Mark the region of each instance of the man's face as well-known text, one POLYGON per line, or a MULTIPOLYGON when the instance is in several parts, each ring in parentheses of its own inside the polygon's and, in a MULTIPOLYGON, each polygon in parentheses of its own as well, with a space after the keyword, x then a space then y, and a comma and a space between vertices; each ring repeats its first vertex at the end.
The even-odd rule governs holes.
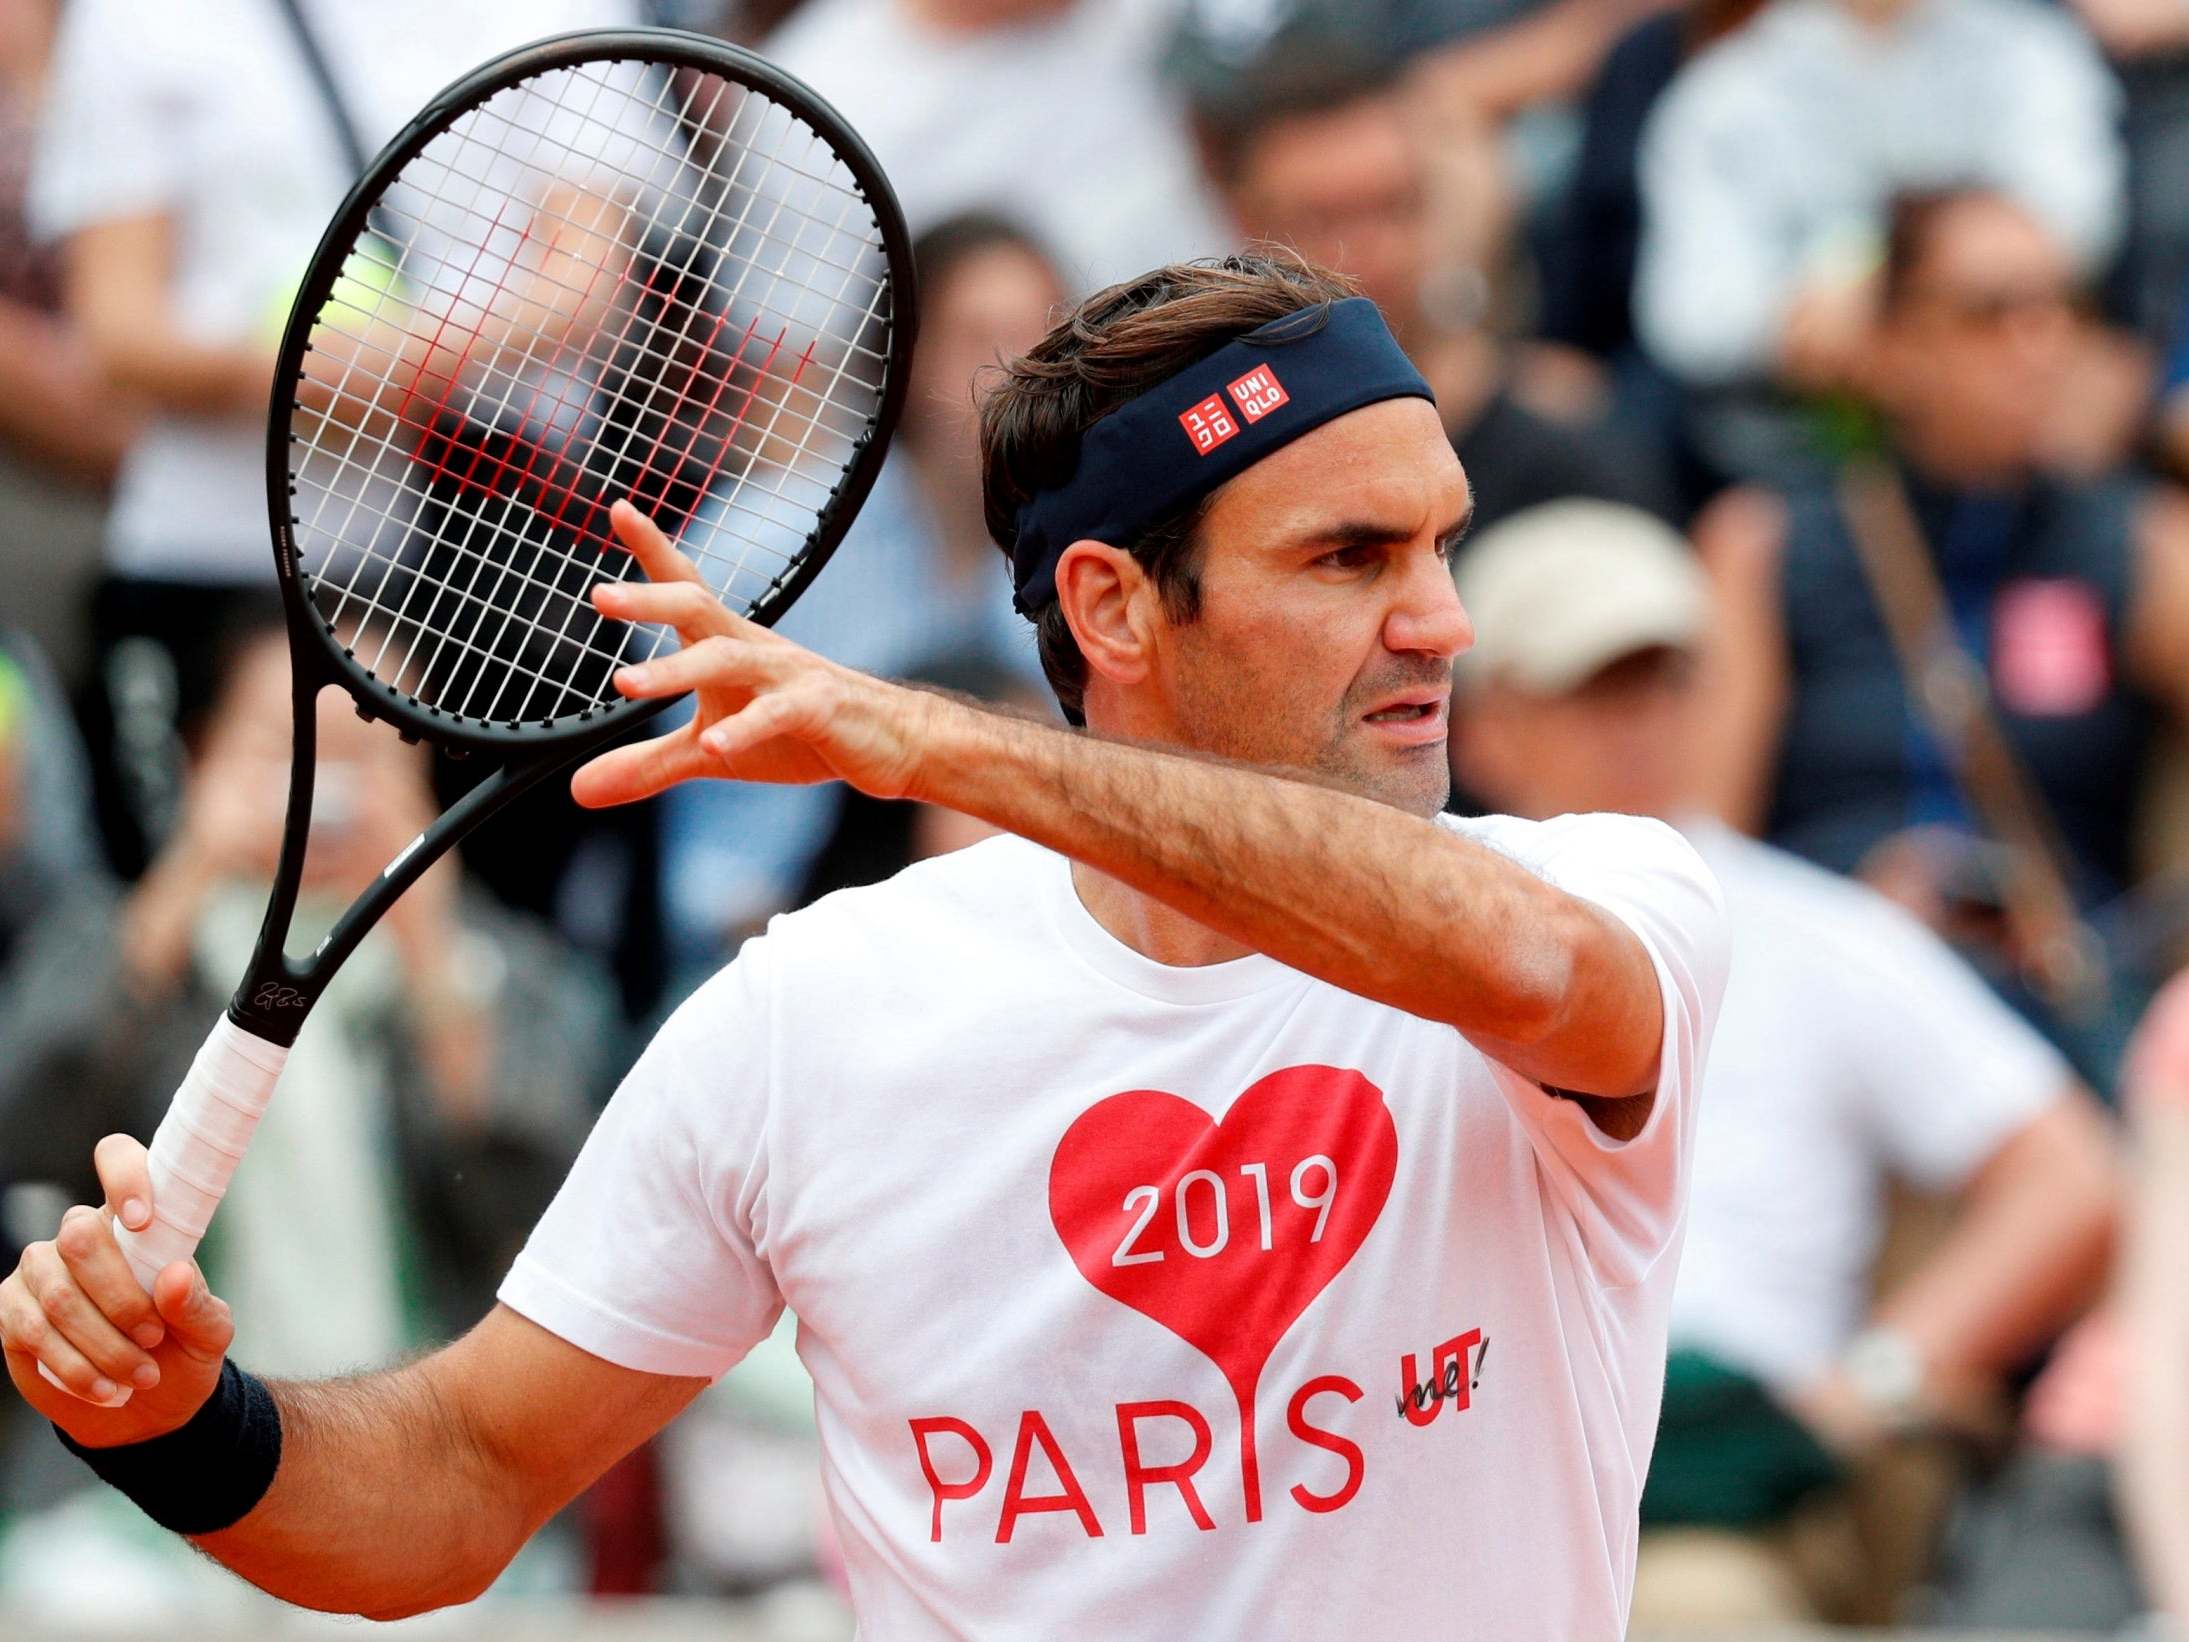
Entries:
POLYGON ((1200 609, 1192 620, 1164 627, 1152 673, 1170 733, 1187 744, 1227 758, 1312 771, 1352 791, 1425 816, 1440 810, 1450 789, 1445 747, 1452 658, 1473 640, 1452 581, 1447 558, 1472 509, 1467 481, 1430 402, 1416 398, 1386 401, 1341 416, 1284 447, 1229 482, 1213 499, 1200 531, 1200 609))
POLYGON ((923 294, 920 345, 914 356, 906 413, 906 431, 927 450, 970 473, 978 469, 978 452, 973 387, 979 372, 1030 349, 1047 331, 1064 296, 1049 268, 1030 251, 1001 243, 968 256, 923 294))
POLYGON ((1879 329, 1880 390, 1889 410, 1925 444, 1974 465, 2013 469, 2033 459, 2068 368, 2076 330, 2071 269, 2057 245, 2036 222, 2005 201, 1977 197, 1957 204, 1935 225, 1903 291, 1879 329))
POLYGON ((1461 781, 1499 809, 1534 818, 1601 811, 1673 817, 1685 806, 1691 749, 1694 659, 1684 651, 1655 647, 1618 659, 1562 695, 1541 695, 1495 681, 1461 699, 1452 760, 1461 781))
POLYGON ((1225 194, 1244 235, 1291 245, 1310 261, 1354 278, 1402 336, 1414 327, 1430 262, 1426 180, 1416 145, 1395 98, 1378 93, 1331 110, 1276 121, 1247 144, 1225 194))

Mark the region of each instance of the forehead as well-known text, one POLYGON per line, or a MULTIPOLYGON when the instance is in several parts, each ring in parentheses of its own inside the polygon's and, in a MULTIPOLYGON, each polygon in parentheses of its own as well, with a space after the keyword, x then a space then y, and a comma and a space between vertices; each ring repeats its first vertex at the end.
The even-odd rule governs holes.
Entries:
POLYGON ((1410 179, 1413 168, 1413 150, 1398 102, 1386 94, 1371 94, 1334 108, 1301 113, 1275 120, 1255 135, 1243 153, 1239 179, 1251 188, 1276 196, 1320 199, 1364 186, 1370 179, 1381 186, 1410 179))
POLYGON ((1958 287, 1998 283, 2003 276, 2049 277, 2065 272, 2066 256, 2044 229, 2023 211, 2003 200, 1979 198, 1956 203, 1935 225, 1918 259, 1917 268, 1929 280, 1958 287))
POLYGON ((1214 495, 1203 527, 1215 537, 1235 533, 1299 535, 1320 527, 1357 523, 1388 525, 1394 529, 1442 531, 1463 513, 1469 501, 1468 482, 1432 403, 1417 397, 1382 401, 1339 416, 1286 445, 1230 480, 1214 495))

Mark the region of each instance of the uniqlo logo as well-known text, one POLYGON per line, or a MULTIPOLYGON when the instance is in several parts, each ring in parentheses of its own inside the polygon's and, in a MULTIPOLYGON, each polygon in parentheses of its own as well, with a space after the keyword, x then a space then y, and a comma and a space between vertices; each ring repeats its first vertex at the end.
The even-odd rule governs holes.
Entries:
POLYGON ((1230 384, 1228 390, 1248 424, 1252 424, 1289 402, 1289 396, 1265 362, 1230 384))
POLYGON ((1219 395, 1212 394, 1182 414, 1179 419, 1189 436, 1197 453, 1205 456, 1241 430, 1219 395))

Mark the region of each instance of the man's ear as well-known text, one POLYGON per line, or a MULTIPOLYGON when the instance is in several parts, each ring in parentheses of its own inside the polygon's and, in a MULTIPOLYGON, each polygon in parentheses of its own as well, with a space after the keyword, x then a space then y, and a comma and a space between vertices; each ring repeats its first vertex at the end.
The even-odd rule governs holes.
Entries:
POLYGON ((1137 684, 1145 678, 1152 663, 1153 616, 1159 601, 1145 571, 1128 552, 1097 540, 1081 540, 1068 547, 1057 565, 1056 581, 1060 606, 1091 672, 1117 684, 1137 684))

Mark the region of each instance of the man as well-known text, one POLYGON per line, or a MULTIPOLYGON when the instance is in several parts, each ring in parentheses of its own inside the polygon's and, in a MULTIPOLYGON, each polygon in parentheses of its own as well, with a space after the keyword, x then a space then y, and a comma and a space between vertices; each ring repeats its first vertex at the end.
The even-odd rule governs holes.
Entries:
MULTIPOLYGON (((185 1264, 161 1274, 156 1312, 124 1277, 100 1216, 81 1209, 0 1288, 0 1332, 18 1388, 80 1443, 121 1445, 93 1461, 242 1574, 308 1605, 393 1615, 469 1596, 569 1496, 741 1356, 787 1304, 798 1314, 854 1599, 871 1636, 1479 1634, 1520 1642, 1608 1642, 1623 1634, 1638 1496, 1655 1419, 1693 1095, 1724 975, 1715 888, 1671 830, 1637 819, 1441 821, 1450 661, 1470 639, 1445 556, 1468 522, 1468 486, 1419 379, 1366 301, 1296 261, 1245 257, 1164 269, 1094 296, 1006 373, 982 410, 987 510, 1074 733, 855 674, 727 614, 644 519, 619 503, 616 526, 657 585, 601 589, 605 614, 676 623, 688 648, 619 675, 633 696, 698 690, 693 723, 590 763, 573 782, 584 803, 623 803, 688 778, 826 780, 942 804, 1013 832, 780 919, 679 1012, 636 1067, 480 1328, 417 1366, 336 1386, 217 1381, 229 1321, 185 1264), (80 1392, 117 1377, 145 1386, 122 1412, 93 1409, 37 1377, 41 1362, 80 1392)), ((133 1221, 145 1195, 141 1150, 118 1138, 103 1147, 107 1201, 133 1221)))
POLYGON ((1809 1605, 1774 1534, 1831 1467, 1797 1428, 1770 1432, 1773 1410, 1754 1398, 1756 1442, 1736 1450, 1726 1437, 1735 1385, 1765 1392, 1838 1459, 1857 1459, 1897 1432, 1961 1423, 2095 1295, 2111 1221, 2110 1147, 2095 1106, 2058 1055, 1925 931, 1877 895, 1739 835, 1701 812, 1692 780, 1708 600, 1702 572, 1678 535, 1634 510, 1574 501, 1525 513, 1477 539, 1460 564, 1459 587, 1484 637, 1463 665, 1453 744, 1459 780, 1522 816, 1602 809, 1660 816, 1677 824, 1721 880, 1737 959, 1707 1077, 1685 1258, 1672 1309, 1673 1381, 1645 1526, 1682 1524, 1681 1537, 1645 1537, 1641 1605, 1651 1623, 1747 1625, 1803 1618, 1809 1605), (1912 1272, 1870 1303, 1888 1177, 1960 1196, 1953 1228, 1912 1272))
POLYGON ((1650 118, 1639 159, 1644 216, 1635 298, 1637 328, 1648 351, 1673 375, 1698 388, 1777 380, 1804 390, 1844 386, 1871 304, 1888 203, 1896 193, 1978 180, 2011 196, 2040 219, 2085 272, 2101 266, 2122 232, 2119 88, 2086 34, 2061 8, 2019 0, 1782 0, 1680 73, 1650 118))
POLYGON ((1218 216, 1192 161, 1179 110, 1161 83, 1155 64, 1175 0, 807 0, 761 44, 765 56, 843 109, 856 111, 859 129, 894 183, 915 234, 968 210, 995 210, 1025 224, 1053 254, 1075 293, 1107 284, 1159 260, 1205 253, 1218 243, 1218 216))
POLYGON ((1284 244, 1355 279, 1379 307, 1436 392, 1445 427, 1472 481, 1478 529, 1535 503, 1575 494, 1633 503, 1670 515, 1674 505, 1669 481, 1606 429, 1553 421, 1525 407, 1507 387, 1507 365, 1500 343, 1481 323, 1486 294, 1479 271, 1456 266, 1434 223, 1429 148, 1402 100, 1395 68, 1358 55, 1359 49, 1303 23, 1270 42, 1255 60, 1197 86, 1195 113, 1204 158, 1242 236, 1284 244))
MULTIPOLYGON (((2073 270, 2061 246, 2029 212, 1995 192, 1958 190, 1896 201, 1875 316, 1863 345, 1868 394, 1887 422, 1887 454, 1954 619, 1953 636, 1984 683, 1990 708, 2060 846, 2065 887, 2087 911, 2111 904, 2138 881, 2138 809, 2148 801, 2164 731, 2189 719, 2189 510, 2179 492, 2121 466, 2089 477, 2064 470, 2048 447, 2047 422, 2066 395, 2077 329, 2073 270)), ((2109 1092, 2132 1014, 2122 1002, 2092 1018, 2057 1009, 2025 980, 2028 956, 2000 932, 1996 816, 1971 800, 1964 760, 1905 679, 1853 530, 1841 475, 1827 472, 1789 485, 1752 527, 1720 538, 1709 555, 1726 617, 1725 667, 1710 701, 1714 807, 1824 867, 1864 877, 1959 944, 2109 1092)))

